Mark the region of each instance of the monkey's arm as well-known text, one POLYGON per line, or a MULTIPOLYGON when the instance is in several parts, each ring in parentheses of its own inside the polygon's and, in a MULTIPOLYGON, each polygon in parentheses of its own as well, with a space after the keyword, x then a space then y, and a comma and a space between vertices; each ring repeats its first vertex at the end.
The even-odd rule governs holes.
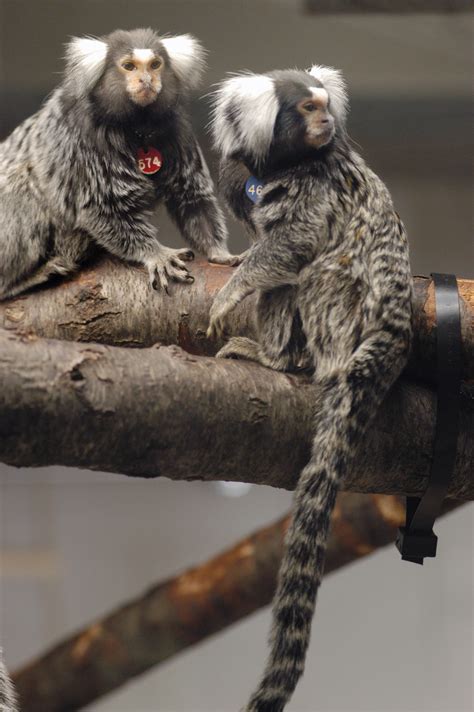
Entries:
POLYGON ((119 210, 117 205, 111 207, 104 204, 100 205, 90 205, 79 214, 79 221, 81 228, 87 231, 96 241, 108 251, 122 259, 138 262, 144 265, 148 270, 151 284, 155 289, 162 288, 168 293, 168 279, 184 282, 190 282, 194 279, 189 273, 185 263, 195 257, 189 249, 172 249, 161 244, 158 240, 156 230, 142 214, 132 214, 124 210, 119 210))
POLYGON ((207 257, 209 261, 221 264, 239 264, 240 258, 229 253, 227 247, 228 234, 223 214, 215 197, 213 182, 201 151, 194 137, 188 137, 186 158, 182 158, 178 173, 175 179, 170 185, 168 193, 165 199, 167 209, 171 217, 176 223, 183 236, 192 247, 207 257))
POLYGON ((260 240, 252 245, 246 254, 240 266, 229 281, 218 293, 211 308, 208 335, 214 337, 221 335, 224 330, 224 324, 227 314, 235 308, 244 298, 256 290, 269 291, 281 286, 295 284, 302 267, 314 258, 315 248, 314 242, 304 236, 292 236, 288 224, 276 230, 273 234, 267 234, 260 240))

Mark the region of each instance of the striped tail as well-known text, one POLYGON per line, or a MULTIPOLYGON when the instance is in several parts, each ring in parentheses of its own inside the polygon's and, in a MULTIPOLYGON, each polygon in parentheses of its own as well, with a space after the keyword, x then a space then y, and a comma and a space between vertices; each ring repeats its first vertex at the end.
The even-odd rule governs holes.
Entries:
POLYGON ((279 581, 273 604, 273 622, 270 640, 271 649, 262 680, 246 707, 244 712, 281 712, 290 698, 303 671, 318 590, 323 573, 329 525, 339 486, 352 462, 352 454, 375 414, 384 396, 404 366, 409 348, 410 326, 405 322, 403 329, 388 328, 386 324, 365 339, 350 358, 346 368, 326 378, 323 383, 318 383, 318 402, 315 408, 315 434, 310 462, 303 470, 295 492, 293 520, 287 534, 285 552, 279 574, 279 581))

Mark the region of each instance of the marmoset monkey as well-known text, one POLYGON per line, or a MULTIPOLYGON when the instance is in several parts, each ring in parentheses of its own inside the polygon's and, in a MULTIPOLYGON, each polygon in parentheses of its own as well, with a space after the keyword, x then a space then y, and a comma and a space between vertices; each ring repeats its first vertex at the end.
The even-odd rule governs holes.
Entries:
POLYGON ((37 113, 22 123, 0 146, 0 299, 13 296, 46 281, 53 275, 64 275, 77 269, 95 243, 120 258, 141 263, 147 267, 152 285, 167 290, 168 280, 193 281, 185 263, 194 256, 189 249, 172 249, 159 244, 156 230, 149 221, 150 211, 162 200, 188 243, 212 261, 226 264, 238 262, 227 250, 227 232, 222 213, 215 198, 212 180, 184 108, 190 92, 198 83, 204 67, 203 48, 191 35, 161 37, 148 28, 131 31, 116 31, 100 39, 75 38, 67 46, 65 75, 63 81, 37 113))
POLYGON ((373 419, 382 400, 406 363, 411 339, 411 280, 407 239, 386 187, 349 145, 345 125, 348 103, 342 74, 330 67, 314 66, 307 71, 290 70, 258 75, 239 75, 224 81, 215 95, 212 127, 215 144, 222 157, 221 178, 227 201, 237 217, 243 220, 256 239, 231 279, 217 295, 211 309, 209 335, 216 338, 224 334, 227 314, 249 294, 258 291, 258 342, 242 337, 231 338, 217 356, 250 359, 280 371, 311 366, 315 378, 314 437, 310 461, 302 472, 295 493, 293 520, 289 529, 274 602, 270 655, 261 682, 244 710, 248 712, 281 712, 302 675, 318 587, 322 576, 329 522, 338 489, 352 464, 357 445, 373 419))

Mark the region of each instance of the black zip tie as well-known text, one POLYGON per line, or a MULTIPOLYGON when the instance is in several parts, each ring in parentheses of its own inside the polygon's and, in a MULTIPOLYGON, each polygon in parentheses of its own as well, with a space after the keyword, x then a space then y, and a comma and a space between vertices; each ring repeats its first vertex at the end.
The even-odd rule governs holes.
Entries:
POLYGON ((437 402, 436 427, 430 476, 426 490, 422 497, 406 497, 406 526, 399 529, 396 544, 403 560, 423 565, 424 557, 436 557, 437 537, 433 531, 434 522, 440 513, 441 507, 446 495, 456 459, 460 412, 461 374, 461 349, 462 343, 459 298, 456 276, 452 275, 432 273, 435 291, 437 348, 437 402))

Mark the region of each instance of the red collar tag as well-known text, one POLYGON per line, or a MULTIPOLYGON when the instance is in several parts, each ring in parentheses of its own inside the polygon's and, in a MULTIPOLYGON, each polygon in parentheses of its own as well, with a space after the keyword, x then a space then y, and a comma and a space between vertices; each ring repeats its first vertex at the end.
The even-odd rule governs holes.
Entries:
POLYGON ((153 147, 149 147, 147 152, 143 148, 139 148, 137 154, 137 164, 140 171, 148 176, 156 173, 161 169, 163 162, 163 157, 159 150, 153 147))

